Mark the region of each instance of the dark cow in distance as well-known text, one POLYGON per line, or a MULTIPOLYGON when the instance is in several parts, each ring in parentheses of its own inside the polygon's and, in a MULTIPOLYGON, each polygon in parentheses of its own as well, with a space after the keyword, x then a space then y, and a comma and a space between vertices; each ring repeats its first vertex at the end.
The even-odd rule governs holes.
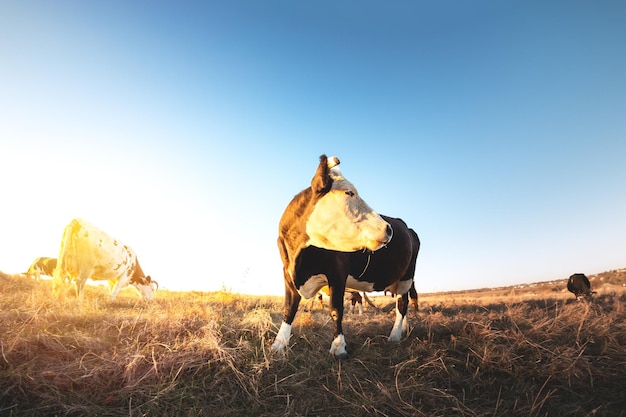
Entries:
POLYGON ((586 275, 581 273, 577 273, 570 276, 567 285, 567 289, 574 294, 578 301, 585 299, 590 300, 593 294, 597 292, 592 292, 590 282, 586 275))
POLYGON ((417 234, 400 219, 379 215, 362 200, 353 184, 343 177, 337 158, 321 155, 318 167, 309 187, 297 194, 286 207, 279 224, 278 246, 283 265, 285 287, 284 320, 271 347, 274 352, 284 352, 291 335, 291 327, 301 299, 314 297, 324 285, 330 288, 331 316, 335 325, 334 338, 331 344, 330 353, 339 359, 347 357, 346 344, 342 327, 344 308, 343 300, 345 289, 364 292, 388 290, 398 294, 395 321, 388 340, 400 342, 408 303, 408 292, 412 285, 420 243, 417 234))
POLYGON ((24 274, 29 277, 39 280, 41 275, 45 275, 51 277, 53 276, 53 273, 57 265, 57 259, 48 257, 37 257, 33 262, 28 269, 24 274))

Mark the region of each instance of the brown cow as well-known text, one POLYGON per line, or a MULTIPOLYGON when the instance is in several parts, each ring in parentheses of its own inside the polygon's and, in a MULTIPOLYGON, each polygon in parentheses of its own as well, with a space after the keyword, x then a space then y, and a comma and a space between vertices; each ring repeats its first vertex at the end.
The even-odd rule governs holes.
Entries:
POLYGON ((346 344, 342 326, 344 293, 346 289, 365 292, 391 290, 398 294, 395 322, 388 339, 394 341, 401 341, 403 322, 407 311, 409 290, 412 286, 416 260, 420 244, 417 234, 400 219, 379 215, 362 200, 353 184, 344 177, 338 166, 340 160, 322 155, 318 167, 309 187, 297 194, 288 205, 279 223, 278 245, 283 265, 285 288, 284 319, 272 347, 272 351, 285 352, 291 333, 291 327, 301 299, 314 297, 325 284, 330 288, 331 316, 335 324, 334 338, 331 344, 330 353, 339 359, 347 357, 346 344))

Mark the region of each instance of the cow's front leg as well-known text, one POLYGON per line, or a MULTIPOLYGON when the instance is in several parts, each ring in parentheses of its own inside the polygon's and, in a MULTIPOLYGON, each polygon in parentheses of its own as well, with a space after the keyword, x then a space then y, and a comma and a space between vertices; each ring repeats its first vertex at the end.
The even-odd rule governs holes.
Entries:
POLYGON ((274 352, 279 352, 284 354, 289 342, 291 334, 291 329, 293 321, 297 312, 301 297, 291 280, 288 276, 285 270, 285 290, 284 313, 283 321, 274 342, 271 346, 271 350, 274 352))
POLYGON ((112 283, 113 282, 109 281, 109 286, 111 290, 110 297, 110 301, 114 301, 121 290, 123 288, 130 282, 130 277, 124 276, 120 278, 119 278, 113 287, 111 288, 112 283))
POLYGON ((333 320, 335 327, 334 338, 331 344, 330 351, 329 351, 336 359, 346 359, 348 355, 346 348, 346 342, 343 334, 342 323, 344 308, 344 303, 343 303, 345 288, 345 284, 343 285, 330 286, 331 310, 331 317, 333 320))
POLYGON ((408 307, 408 292, 402 295, 397 297, 396 318, 393 327, 387 341, 393 342, 397 342, 401 341, 402 337, 403 329, 403 325, 407 311, 408 307))
POLYGON ((76 278, 74 282, 76 290, 77 296, 78 298, 82 300, 83 298, 83 293, 87 278, 85 277, 80 276, 76 278))

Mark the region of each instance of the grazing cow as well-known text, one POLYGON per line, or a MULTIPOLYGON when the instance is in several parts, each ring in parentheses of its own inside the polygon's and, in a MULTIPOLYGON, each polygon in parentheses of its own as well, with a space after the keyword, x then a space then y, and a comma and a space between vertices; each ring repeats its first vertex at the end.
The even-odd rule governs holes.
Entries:
POLYGON ((357 305, 359 310, 359 315, 362 315, 363 311, 363 298, 359 292, 355 291, 347 291, 346 300, 350 302, 352 308, 350 312, 354 313, 357 305))
POLYGON ((152 300, 154 293, 158 287, 158 283, 144 274, 138 262, 136 254, 131 248, 119 241, 112 238, 105 233, 89 223, 81 219, 73 219, 65 229, 58 258, 58 265, 54 273, 54 288, 56 293, 66 278, 75 283, 77 295, 81 296, 83 288, 87 279, 98 280, 107 280, 109 284, 111 302, 115 299, 120 290, 128 285, 133 285, 144 300, 152 300))
POLYGON ((573 293, 578 301, 585 299, 591 299, 592 295, 596 293, 591 291, 590 283, 588 279, 585 274, 577 273, 570 276, 567 285, 568 290, 573 293))
POLYGON ((25 274, 26 276, 34 278, 39 281, 41 275, 52 277, 57 264, 57 258, 42 257, 38 257, 30 266, 25 274))
POLYGON ((401 341, 402 327, 408 304, 408 292, 412 284, 416 260, 420 244, 416 234, 410 230, 402 220, 379 215, 361 199, 355 187, 344 178, 338 166, 340 160, 322 155, 316 172, 309 187, 297 194, 288 205, 279 223, 278 246, 282 261, 285 285, 284 318, 272 347, 272 351, 285 352, 291 333, 291 327, 301 299, 314 297, 325 284, 330 288, 331 316, 335 325, 334 338, 331 344, 330 353, 339 359, 347 357, 346 345, 342 327, 344 293, 346 289, 365 292, 391 290, 398 294, 396 319, 388 339, 392 341, 401 341))

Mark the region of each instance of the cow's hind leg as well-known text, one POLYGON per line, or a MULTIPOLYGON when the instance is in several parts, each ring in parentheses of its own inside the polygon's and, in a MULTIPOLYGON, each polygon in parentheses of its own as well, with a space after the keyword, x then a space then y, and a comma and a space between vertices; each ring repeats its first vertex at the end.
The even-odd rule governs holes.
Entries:
POLYGON ((406 293, 397 297, 396 317, 394 324, 390 334, 387 341, 393 342, 397 342, 401 341, 403 332, 403 325, 407 311, 408 307, 408 293, 406 293))
POLYGON ((331 317, 335 325, 335 332, 333 341, 332 341, 329 353, 331 353, 336 359, 346 359, 348 355, 346 348, 346 343, 342 328, 342 322, 344 311, 344 307, 343 298, 344 300, 345 283, 344 286, 330 286, 331 310, 331 317))

